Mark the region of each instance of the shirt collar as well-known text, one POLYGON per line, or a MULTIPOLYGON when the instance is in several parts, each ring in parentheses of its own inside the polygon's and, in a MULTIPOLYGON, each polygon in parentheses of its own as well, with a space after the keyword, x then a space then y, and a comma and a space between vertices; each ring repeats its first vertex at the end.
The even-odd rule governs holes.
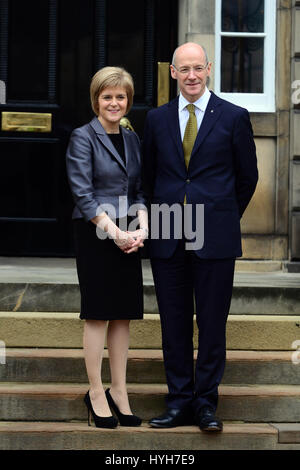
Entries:
MULTIPOLYGON (((208 102, 210 98, 211 94, 207 87, 205 87, 205 90, 202 96, 196 101, 193 104, 199 109, 203 112, 205 112, 208 102)), ((179 112, 183 110, 190 103, 180 92, 179 99, 179 112)))

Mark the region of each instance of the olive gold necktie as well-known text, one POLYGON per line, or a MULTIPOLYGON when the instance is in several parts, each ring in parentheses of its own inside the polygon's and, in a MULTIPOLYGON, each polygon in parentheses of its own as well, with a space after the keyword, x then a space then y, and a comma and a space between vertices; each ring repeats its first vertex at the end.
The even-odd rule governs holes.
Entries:
MULTIPOLYGON (((195 113, 195 107, 192 103, 186 106, 189 112, 189 118, 186 127, 183 140, 183 144, 184 158, 187 169, 188 168, 191 154, 197 134, 198 129, 197 128, 197 119, 195 113)), ((185 194, 184 200, 184 204, 186 204, 187 200, 185 194)))
POLYGON ((189 112, 189 118, 186 127, 183 140, 183 144, 184 158, 186 166, 188 169, 191 154, 197 134, 197 119, 195 113, 195 107, 192 103, 186 106, 189 112))

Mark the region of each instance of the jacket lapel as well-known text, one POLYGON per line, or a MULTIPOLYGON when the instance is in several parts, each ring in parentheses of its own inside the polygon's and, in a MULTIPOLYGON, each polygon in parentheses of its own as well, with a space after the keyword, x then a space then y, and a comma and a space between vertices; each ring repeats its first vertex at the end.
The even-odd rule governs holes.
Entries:
POLYGON ((200 146, 204 140, 216 123, 220 116, 222 111, 222 107, 220 106, 222 102, 212 91, 211 96, 208 103, 199 131, 196 138, 191 157, 197 152, 200 146))
MULTIPOLYGON (((127 174, 127 171, 123 161, 121 157, 116 150, 110 139, 104 129, 99 120, 95 117, 90 123, 102 145, 107 149, 118 162, 125 171, 127 174)), ((124 146, 125 152, 126 162, 127 164, 128 155, 128 151, 126 142, 127 138, 124 138, 124 146)))
MULTIPOLYGON (((220 116, 222 112, 222 101, 211 91, 211 96, 208 103, 199 131, 196 138, 191 157, 196 153, 204 140, 216 123, 220 116)), ((178 152, 181 161, 184 165, 184 156, 180 130, 178 111, 178 103, 179 97, 169 103, 168 118, 168 122, 169 130, 178 152)))
POLYGON ((178 151, 178 152, 181 162, 185 163, 184 162, 184 156, 180 130, 178 110, 178 103, 179 97, 178 97, 170 102, 169 101, 168 108, 168 117, 167 121, 171 137, 174 140, 175 146, 178 151))
POLYGON ((128 133, 133 131, 126 131, 126 129, 124 128, 122 128, 122 132, 124 145, 124 152, 125 154, 126 168, 124 169, 128 168, 129 155, 131 154, 133 149, 131 147, 132 143, 131 145, 132 140, 129 138, 128 133))

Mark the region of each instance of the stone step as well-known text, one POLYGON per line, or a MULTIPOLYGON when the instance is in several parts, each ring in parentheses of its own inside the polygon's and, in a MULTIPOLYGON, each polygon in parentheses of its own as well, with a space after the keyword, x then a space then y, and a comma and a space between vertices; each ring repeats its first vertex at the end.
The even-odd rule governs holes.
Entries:
POLYGON ((273 425, 279 432, 279 443, 284 444, 300 444, 300 423, 277 423, 273 425))
MULTIPOLYGON (((80 383, 87 383, 87 378, 82 349, 7 348, 5 356, 5 365, 0 366, 0 381, 7 382, 42 382, 49 383, 53 382, 80 383)), ((300 385, 300 356, 297 352, 285 351, 238 351, 228 350, 226 368, 222 384, 275 384, 279 383, 283 384, 300 385), (297 357, 292 361, 295 352, 298 356, 298 365, 296 361, 297 357)), ((129 350, 127 372, 127 379, 129 383, 166 383, 165 377, 162 350, 129 350)), ((103 382, 110 382, 110 376, 107 350, 105 350, 102 371, 103 382)))
MULTIPOLYGON (((87 411, 82 399, 88 388, 87 384, 4 383, 0 383, 0 421, 84 421, 87 416, 87 411)), ((217 414, 224 420, 232 421, 278 423, 288 422, 295 423, 299 422, 300 408, 300 385, 246 385, 242 386, 226 385, 221 385, 219 389, 219 403, 217 414)), ((161 414, 165 409, 165 402, 164 398, 167 392, 167 386, 159 384, 128 384, 128 394, 133 411, 144 420, 148 420, 152 417, 161 414)))
MULTIPOLYGON (((80 308, 80 296, 78 284, 50 283, 44 283, 0 283, 0 311, 23 312, 29 311, 42 312, 78 312, 80 308)), ((249 274, 247 277, 248 281, 244 281, 246 285, 239 283, 235 283, 233 293, 230 310, 230 314, 300 315, 300 283, 298 279, 296 285, 290 286, 278 285, 274 275, 273 285, 264 285, 263 280, 264 276, 256 273, 255 280, 259 285, 251 284, 249 274), (259 281, 261 276, 262 282, 259 281)), ((158 308, 156 299, 155 290, 153 285, 144 284, 144 309, 145 313, 158 313, 158 308)))
MULTIPOLYGON (((0 310, 15 312, 41 312, 78 312, 80 307, 80 296, 74 259, 0 258, 0 310)), ((235 271, 233 295, 230 310, 231 314, 300 315, 300 273, 292 273, 284 272, 281 268, 282 263, 268 261, 264 262, 239 260, 235 271)), ((143 260, 144 297, 145 313, 157 313, 158 311, 153 280, 149 260, 143 260)))
MULTIPOLYGON (((82 348, 83 321, 79 320, 77 313, 45 312, 0 312, 0 340, 5 343, 6 347, 17 347, 72 348, 82 348)), ((289 315, 230 315, 227 324, 227 350, 257 350, 274 351, 278 350, 288 351, 294 348, 295 342, 300 340, 300 316, 289 315)), ((158 314, 146 314, 143 320, 131 322, 131 333, 130 348, 135 349, 161 349, 161 334, 160 319, 158 314)), ((197 327, 195 321, 194 342, 196 348, 197 338, 197 327)))
MULTIPOLYGON (((202 433, 197 426, 187 426, 162 430, 150 428, 145 422, 140 428, 128 428, 119 426, 115 429, 100 429, 93 426, 89 427, 86 423, 38 422, 0 422, 0 450, 112 450, 116 451, 129 450, 151 450, 151 453, 147 452, 140 457, 139 464, 157 465, 161 463, 157 458, 154 451, 163 450, 188 450, 186 459, 182 464, 192 463, 193 450, 277 450, 280 432, 272 425, 261 423, 254 424, 236 423, 224 423, 223 433, 202 433), (150 454, 153 458, 150 462, 150 454)), ((175 459, 173 465, 179 464, 175 459)), ((177 459, 174 453, 172 458, 177 459)), ((119 464, 123 461, 114 461, 119 464)), ((300 450, 300 444, 296 447, 300 450)), ((119 457, 116 452, 115 458, 119 457)), ((133 468, 132 464, 129 468, 133 468)))

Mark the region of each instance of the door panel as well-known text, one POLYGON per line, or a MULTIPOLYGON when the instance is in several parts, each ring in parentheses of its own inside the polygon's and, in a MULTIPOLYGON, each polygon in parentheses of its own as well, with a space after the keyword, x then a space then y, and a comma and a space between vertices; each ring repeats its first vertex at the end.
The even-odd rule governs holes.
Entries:
POLYGON ((48 7, 47 2, 32 0, 26 0, 26 2, 21 2, 17 0, 10 0, 9 5, 10 31, 10 35, 15 40, 9 41, 8 54, 9 67, 8 68, 8 100, 21 101, 31 100, 38 101, 40 100, 47 101, 48 97, 48 55, 47 51, 48 47, 48 7), (36 17, 27 14, 28 9, 35 12, 36 17), (39 17, 39 21, 35 20, 39 17))
POLYGON ((144 33, 149 25, 150 18, 146 16, 146 3, 139 0, 131 0, 130 4, 130 8, 134 15, 128 15, 128 2, 122 2, 117 9, 118 13, 116 16, 116 7, 114 2, 108 2, 107 7, 107 65, 121 65, 129 71, 133 75, 135 83, 135 97, 136 101, 142 101, 145 93, 144 79, 143 81, 145 67, 144 44, 144 33))
MULTIPOLYGON (((117 65, 125 67, 133 76, 135 84, 135 94, 134 105, 128 117, 136 132, 142 137, 145 116, 148 110, 157 105, 157 62, 170 60, 177 43, 177 0, 133 0, 129 3, 118 0, 74 0, 70 2, 59 0, 28 0, 24 3, 17 0, 0 0, 0 78, 6 89, 6 101, 0 105, 0 112, 22 113, 13 118, 27 125, 24 129, 3 130, 1 120, 0 143, 1 166, 0 183, 0 226, 1 234, 0 255, 35 256, 73 256, 71 217, 73 203, 67 181, 65 166, 65 154, 71 131, 75 128, 88 122, 93 116, 90 104, 89 91, 91 77, 100 68, 106 65, 117 65), (23 113, 51 113, 51 132, 39 132, 23 113)), ((172 84, 170 97, 175 96, 177 90, 172 84)))

